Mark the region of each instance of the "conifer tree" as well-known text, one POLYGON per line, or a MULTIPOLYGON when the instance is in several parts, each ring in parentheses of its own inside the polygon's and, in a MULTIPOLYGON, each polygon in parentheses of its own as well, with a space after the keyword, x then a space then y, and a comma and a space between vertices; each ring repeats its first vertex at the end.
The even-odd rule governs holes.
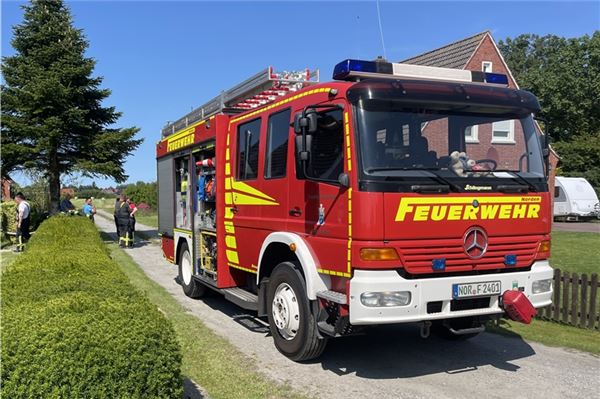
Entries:
POLYGON ((13 27, 14 36, 11 43, 16 54, 2 59, 4 83, 1 88, 2 100, 1 159, 2 177, 7 177, 17 171, 30 171, 42 174, 48 181, 52 211, 57 209, 60 196, 60 177, 72 173, 80 173, 89 177, 99 176, 112 177, 118 182, 125 181, 124 160, 142 143, 135 136, 139 129, 135 127, 119 128, 113 126, 122 114, 113 107, 101 105, 110 94, 110 90, 100 87, 103 77, 93 77, 95 60, 85 56, 88 43, 82 31, 74 27, 70 11, 62 0, 32 0, 30 4, 24 6, 24 19, 22 23, 13 27))

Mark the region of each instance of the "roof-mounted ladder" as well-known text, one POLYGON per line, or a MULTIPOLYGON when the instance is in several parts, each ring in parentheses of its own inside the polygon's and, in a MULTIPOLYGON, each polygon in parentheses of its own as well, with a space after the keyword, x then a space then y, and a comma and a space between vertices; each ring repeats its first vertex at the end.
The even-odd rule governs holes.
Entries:
POLYGON ((269 67, 219 95, 203 105, 195 109, 188 114, 174 122, 168 124, 161 130, 163 138, 181 130, 190 125, 220 112, 229 113, 238 113, 249 109, 256 108, 275 100, 276 98, 298 90, 312 84, 319 83, 319 70, 314 70, 273 72, 273 67, 269 67))

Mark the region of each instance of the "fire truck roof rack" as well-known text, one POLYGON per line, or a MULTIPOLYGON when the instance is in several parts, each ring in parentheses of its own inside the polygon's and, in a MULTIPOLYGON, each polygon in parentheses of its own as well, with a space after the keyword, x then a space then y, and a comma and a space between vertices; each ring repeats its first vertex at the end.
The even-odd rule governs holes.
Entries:
POLYGON ((312 71, 308 69, 301 71, 291 71, 275 72, 272 67, 268 67, 255 75, 228 90, 224 91, 218 96, 174 122, 166 124, 161 133, 163 138, 181 130, 190 125, 221 112, 232 114, 261 106, 274 100, 278 97, 319 82, 319 73, 318 69, 312 71))

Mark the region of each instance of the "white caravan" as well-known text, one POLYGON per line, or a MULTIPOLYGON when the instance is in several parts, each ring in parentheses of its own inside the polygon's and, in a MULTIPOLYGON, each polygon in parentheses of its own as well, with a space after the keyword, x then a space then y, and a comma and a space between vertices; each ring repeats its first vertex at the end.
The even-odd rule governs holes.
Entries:
POLYGON ((598 198, 595 191, 591 185, 586 179, 578 177, 565 177, 557 176, 555 181, 554 202, 554 219, 558 220, 575 221, 592 218, 600 218, 600 206, 598 198))

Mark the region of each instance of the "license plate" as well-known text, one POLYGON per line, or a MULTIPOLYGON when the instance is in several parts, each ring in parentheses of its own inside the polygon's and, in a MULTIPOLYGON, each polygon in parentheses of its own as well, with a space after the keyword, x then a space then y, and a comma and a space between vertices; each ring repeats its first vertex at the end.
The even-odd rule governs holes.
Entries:
POLYGON ((471 297, 486 296, 497 295, 501 293, 501 281, 492 281, 490 282, 467 283, 459 284, 453 284, 452 289, 452 295, 454 299, 467 298, 471 297))

